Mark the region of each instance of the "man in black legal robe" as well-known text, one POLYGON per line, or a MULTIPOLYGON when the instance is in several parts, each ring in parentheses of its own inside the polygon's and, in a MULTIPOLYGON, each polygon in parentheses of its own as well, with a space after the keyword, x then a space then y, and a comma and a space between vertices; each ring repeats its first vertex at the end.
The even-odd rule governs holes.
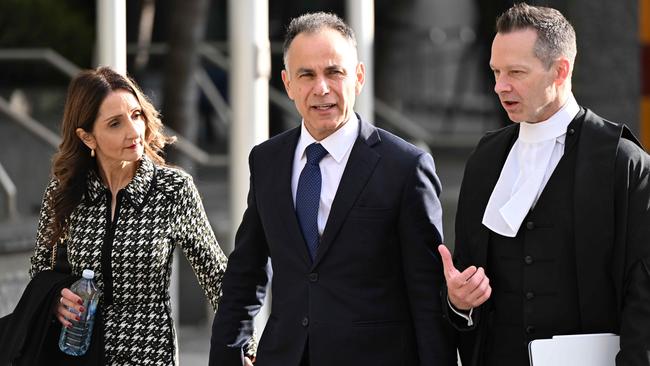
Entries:
POLYGON ((467 164, 460 193, 456 222, 456 240, 453 261, 445 246, 438 247, 444 261, 447 289, 443 296, 447 318, 459 331, 459 349, 463 365, 527 365, 529 341, 565 334, 620 333, 620 351, 616 358, 616 365, 650 365, 650 158, 627 128, 604 119, 578 104, 571 93, 571 79, 576 53, 575 30, 556 9, 516 4, 499 17, 490 62, 495 78, 495 90, 513 125, 487 134, 479 143, 467 164))

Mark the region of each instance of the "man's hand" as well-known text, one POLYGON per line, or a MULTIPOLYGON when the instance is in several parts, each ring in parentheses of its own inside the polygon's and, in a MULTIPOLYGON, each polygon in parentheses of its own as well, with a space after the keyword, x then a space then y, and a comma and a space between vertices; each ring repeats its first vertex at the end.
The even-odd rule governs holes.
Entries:
POLYGON ((452 260, 451 254, 445 245, 440 244, 438 250, 442 259, 447 287, 449 300, 458 310, 468 310, 479 306, 489 299, 492 291, 489 281, 482 266, 477 269, 474 265, 469 267, 462 272, 458 271, 455 267, 452 260))

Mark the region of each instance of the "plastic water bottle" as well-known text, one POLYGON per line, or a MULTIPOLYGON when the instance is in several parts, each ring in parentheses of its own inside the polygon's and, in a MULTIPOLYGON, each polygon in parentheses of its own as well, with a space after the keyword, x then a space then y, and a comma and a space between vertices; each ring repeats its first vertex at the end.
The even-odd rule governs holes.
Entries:
POLYGON ((99 292, 93 280, 94 276, 94 272, 89 269, 85 269, 82 274, 82 278, 71 285, 70 290, 82 298, 84 310, 84 312, 79 313, 74 309, 68 308, 71 312, 78 315, 81 320, 77 321, 74 319, 69 320, 72 324, 71 328, 62 327, 59 342, 59 347, 64 353, 74 356, 80 356, 85 354, 89 348, 94 321, 94 317, 99 297, 99 292))

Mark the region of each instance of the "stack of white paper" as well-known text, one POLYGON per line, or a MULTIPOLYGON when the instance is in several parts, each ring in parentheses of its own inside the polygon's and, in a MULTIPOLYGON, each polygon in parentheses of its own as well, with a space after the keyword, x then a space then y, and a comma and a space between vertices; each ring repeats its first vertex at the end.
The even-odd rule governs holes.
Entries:
POLYGON ((529 348, 530 362, 531 366, 578 366, 582 365, 589 366, 615 366, 615 358, 620 348, 618 335, 608 333, 606 334, 591 334, 573 335, 555 336, 551 339, 543 339, 535 340, 529 343, 529 348))

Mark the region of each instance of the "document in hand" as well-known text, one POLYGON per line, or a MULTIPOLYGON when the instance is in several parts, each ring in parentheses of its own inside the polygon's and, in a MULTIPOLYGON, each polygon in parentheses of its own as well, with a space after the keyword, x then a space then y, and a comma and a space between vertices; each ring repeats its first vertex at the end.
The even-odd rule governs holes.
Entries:
POLYGON ((619 343, 619 336, 611 333, 604 333, 602 334, 588 334, 555 336, 551 339, 541 339, 535 340, 529 343, 530 366, 575 366, 579 365, 600 366, 615 366, 615 358, 620 348, 619 343))

